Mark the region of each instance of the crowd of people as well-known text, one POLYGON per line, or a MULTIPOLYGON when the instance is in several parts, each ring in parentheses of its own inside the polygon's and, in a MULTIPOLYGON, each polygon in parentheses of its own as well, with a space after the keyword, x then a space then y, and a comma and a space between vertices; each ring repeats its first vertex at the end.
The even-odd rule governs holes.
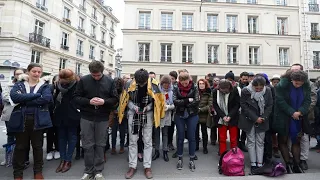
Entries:
POLYGON ((13 166, 13 175, 15 180, 23 180, 23 171, 29 167, 29 153, 31 144, 34 161, 34 179, 44 179, 42 172, 43 162, 43 144, 45 132, 47 141, 47 160, 56 159, 62 159, 55 173, 66 172, 71 168, 74 151, 76 151, 75 159, 84 158, 84 173, 81 179, 86 180, 92 179, 103 180, 103 173, 107 150, 111 148, 111 154, 123 154, 128 146, 128 159, 129 169, 125 175, 125 179, 131 179, 137 171, 137 161, 143 162, 145 178, 149 179, 153 177, 151 167, 152 161, 162 157, 165 162, 169 161, 168 151, 176 151, 171 158, 178 158, 176 167, 179 171, 184 168, 184 145, 187 140, 189 157, 188 168, 193 172, 196 168, 195 160, 197 160, 196 152, 200 150, 200 141, 202 145, 202 152, 208 155, 208 144, 219 146, 219 156, 224 154, 229 149, 238 147, 244 152, 248 152, 252 173, 272 161, 273 158, 280 158, 280 151, 286 166, 287 173, 302 173, 308 169, 307 161, 308 157, 310 136, 316 137, 318 144, 315 148, 320 149, 320 133, 318 129, 320 117, 319 80, 312 84, 301 64, 295 64, 282 75, 274 75, 271 79, 264 73, 254 74, 250 72, 242 72, 238 81, 231 70, 222 79, 212 73, 194 83, 187 69, 171 72, 161 77, 160 81, 156 81, 156 74, 143 69, 138 69, 131 78, 129 74, 114 78, 104 74, 104 65, 98 61, 94 61, 89 64, 90 74, 81 77, 77 75, 70 69, 63 69, 53 78, 51 84, 48 78, 42 76, 42 65, 32 63, 28 66, 26 72, 22 69, 15 69, 13 81, 3 87, 2 96, 3 108, 1 120, 5 122, 7 129, 7 147, 14 147, 12 163, 8 155, 1 165, 13 166), (118 131, 120 135, 120 150, 116 150, 118 131), (229 132, 230 148, 226 146, 229 132), (109 127, 111 131, 111 147, 109 138, 109 127), (176 141, 174 141, 174 132, 176 132, 176 141))

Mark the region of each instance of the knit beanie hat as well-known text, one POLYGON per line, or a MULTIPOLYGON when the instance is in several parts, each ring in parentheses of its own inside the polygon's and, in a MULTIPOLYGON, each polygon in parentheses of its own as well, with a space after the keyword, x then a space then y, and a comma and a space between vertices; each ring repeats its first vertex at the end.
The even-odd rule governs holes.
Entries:
POLYGON ((225 75, 225 79, 231 78, 229 79, 235 80, 235 77, 233 72, 231 71, 230 71, 225 75))

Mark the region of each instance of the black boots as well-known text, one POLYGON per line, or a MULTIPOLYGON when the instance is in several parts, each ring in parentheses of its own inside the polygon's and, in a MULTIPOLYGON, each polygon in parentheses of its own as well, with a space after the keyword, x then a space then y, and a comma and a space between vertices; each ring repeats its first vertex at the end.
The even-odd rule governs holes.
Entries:
POLYGON ((155 152, 152 158, 153 161, 159 158, 160 156, 159 150, 155 150, 155 152))
POLYGON ((204 154, 208 154, 208 150, 207 147, 203 147, 203 152, 204 154))
POLYGON ((168 162, 169 161, 168 152, 169 151, 163 151, 163 157, 164 161, 168 162))
POLYGON ((286 166, 287 174, 293 174, 294 172, 293 171, 293 167, 292 163, 286 163, 286 166))
POLYGON ((189 165, 189 167, 190 171, 194 172, 195 171, 195 167, 194 158, 190 158, 189 165))

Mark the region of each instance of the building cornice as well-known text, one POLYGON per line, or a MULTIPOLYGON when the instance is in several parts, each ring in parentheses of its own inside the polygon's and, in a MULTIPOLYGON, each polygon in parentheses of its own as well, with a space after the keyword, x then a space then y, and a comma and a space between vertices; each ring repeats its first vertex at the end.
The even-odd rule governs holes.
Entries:
POLYGON ((112 13, 105 9, 105 7, 96 0, 91 0, 97 5, 98 5, 101 10, 110 17, 117 23, 121 23, 120 22, 115 16, 115 15, 112 14, 112 13))
POLYGON ((143 35, 147 34, 154 35, 173 35, 198 37, 202 37, 206 36, 211 37, 215 36, 224 37, 242 37, 259 38, 263 37, 267 38, 284 39, 300 39, 300 35, 287 35, 267 34, 259 34, 241 33, 237 33, 217 32, 197 31, 192 31, 172 30, 168 31, 160 30, 153 30, 133 29, 122 29, 123 35, 143 35))
MULTIPOLYGON (((216 2, 203 2, 201 7, 210 7, 214 6, 216 8, 224 8, 239 7, 254 8, 259 9, 263 8, 285 10, 298 10, 300 6, 281 6, 277 5, 257 4, 237 3, 216 2)), ((196 1, 194 0, 173 0, 175 1, 169 0, 151 0, 153 1, 147 0, 124 0, 126 5, 127 4, 143 4, 147 5, 154 4, 162 4, 160 5, 170 4, 170 6, 175 5, 188 6, 194 6, 199 7, 201 4, 201 0, 196 1)))

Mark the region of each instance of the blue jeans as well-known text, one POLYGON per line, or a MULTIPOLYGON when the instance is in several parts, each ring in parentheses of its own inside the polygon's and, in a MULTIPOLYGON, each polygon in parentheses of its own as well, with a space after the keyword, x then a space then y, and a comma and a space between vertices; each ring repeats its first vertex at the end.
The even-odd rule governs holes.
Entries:
POLYGON ((177 153, 179 157, 182 157, 183 156, 183 152, 185 129, 185 125, 187 128, 187 134, 189 146, 189 155, 191 158, 195 157, 196 141, 195 137, 197 124, 199 119, 198 115, 191 116, 186 119, 180 118, 180 116, 176 115, 175 119, 176 123, 178 139, 177 148, 177 153))
POLYGON ((319 147, 320 145, 320 135, 318 135, 316 136, 317 144, 319 147))
POLYGON ((62 127, 58 127, 59 143, 60 152, 61 160, 68 161, 66 162, 71 162, 73 153, 77 142, 77 127, 66 127, 60 126, 62 127))
POLYGON ((115 116, 114 122, 112 128, 112 148, 115 148, 116 146, 117 136, 118 128, 120 132, 120 147, 123 148, 124 146, 125 140, 125 136, 127 124, 128 123, 126 119, 128 118, 123 118, 123 120, 121 124, 119 124, 118 120, 118 116, 115 116))

